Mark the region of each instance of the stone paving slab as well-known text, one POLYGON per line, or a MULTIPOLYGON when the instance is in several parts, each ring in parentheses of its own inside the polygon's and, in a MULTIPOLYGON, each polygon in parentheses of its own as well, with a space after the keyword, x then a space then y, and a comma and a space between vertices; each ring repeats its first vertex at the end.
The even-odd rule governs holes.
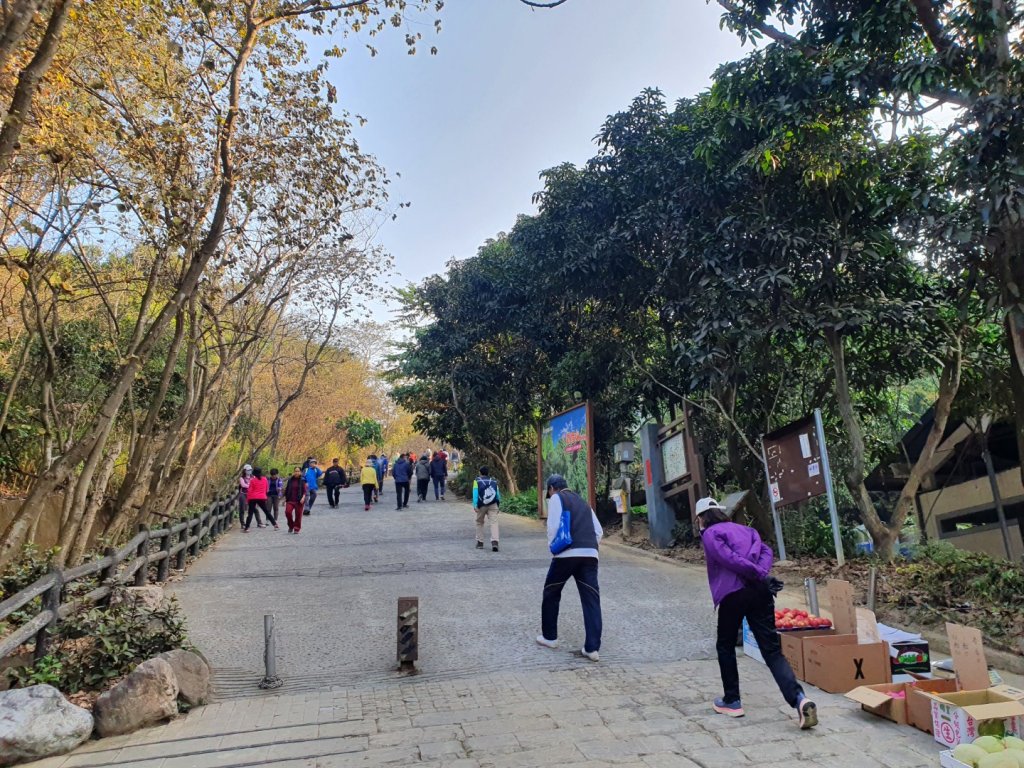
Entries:
POLYGON ((310 693, 266 697, 256 707, 225 700, 200 708, 166 726, 94 743, 74 755, 35 763, 38 768, 99 768, 108 764, 141 768, 245 768, 262 765, 319 767, 413 765, 493 768, 570 765, 698 766, 702 768, 793 765, 835 768, 914 768, 937 765, 938 747, 929 735, 870 716, 842 697, 811 691, 819 704, 821 726, 802 733, 764 666, 743 658, 741 668, 747 717, 733 720, 710 712, 707 701, 718 693, 717 667, 705 661, 608 665, 550 671, 502 672, 438 684, 425 679, 394 685, 338 688, 310 693))
POLYGON ((186 579, 172 588, 189 617, 191 637, 215 667, 218 699, 163 726, 87 744, 71 755, 34 763, 39 768, 98 768, 111 765, 133 768, 336 768, 416 765, 431 768, 528 768, 560 765, 705 768, 756 766, 763 768, 923 768, 937 765, 939 749, 929 735, 870 716, 845 699, 808 689, 819 704, 820 727, 802 733, 764 666, 740 656, 746 718, 730 719, 711 712, 708 702, 721 693, 717 665, 713 658, 714 616, 703 574, 609 548, 602 555, 601 577, 606 632, 599 664, 572 657, 570 650, 583 642, 578 597, 570 588, 563 599, 562 650, 552 651, 535 646, 541 586, 547 561, 542 527, 534 521, 503 517, 501 553, 473 549, 472 510, 461 503, 429 503, 400 512, 387 508, 394 495, 366 514, 350 490, 338 511, 318 504, 299 537, 272 531, 231 534, 200 560, 186 579), (402 594, 420 595, 422 619, 420 674, 401 678, 394 669, 395 599, 402 594), (263 611, 277 614, 282 690, 269 694, 259 690, 263 611))

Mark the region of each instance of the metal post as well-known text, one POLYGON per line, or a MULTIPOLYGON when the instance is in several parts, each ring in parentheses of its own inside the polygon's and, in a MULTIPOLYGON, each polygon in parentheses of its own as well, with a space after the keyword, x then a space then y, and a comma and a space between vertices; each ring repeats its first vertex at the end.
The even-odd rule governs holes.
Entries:
POLYGON ((806 578, 804 582, 808 605, 810 613, 815 616, 820 616, 816 582, 814 578, 806 578))
POLYGON ((876 596, 878 571, 876 566, 871 566, 869 573, 869 581, 867 599, 867 608, 874 613, 876 604, 876 596))
POLYGON ((771 490, 771 481, 763 439, 762 440, 762 458, 768 490, 768 495, 773 521, 779 560, 786 560, 787 558, 780 517, 771 490))
POLYGON ((981 437, 983 441, 982 454, 991 488, 998 519, 1000 526, 1007 559, 1012 562, 1013 558, 1008 526, 995 472, 988 446, 987 433, 981 437))
POLYGON ((622 481, 622 489, 625 494, 625 506, 623 518, 623 534, 626 536, 632 536, 632 525, 633 519, 631 509, 631 483, 627 471, 629 464, 625 463, 619 463, 620 477, 622 481))
POLYGON ((814 411, 814 418, 818 443, 821 454, 821 469, 825 483, 837 560, 839 566, 843 566, 845 562, 840 529, 827 448, 825 438, 821 413, 817 407, 814 411))
POLYGON ((265 675, 258 685, 262 689, 272 689, 280 687, 282 683, 276 672, 276 649, 275 626, 275 618, 273 614, 264 614, 264 627, 265 649, 264 655, 265 669, 265 675))

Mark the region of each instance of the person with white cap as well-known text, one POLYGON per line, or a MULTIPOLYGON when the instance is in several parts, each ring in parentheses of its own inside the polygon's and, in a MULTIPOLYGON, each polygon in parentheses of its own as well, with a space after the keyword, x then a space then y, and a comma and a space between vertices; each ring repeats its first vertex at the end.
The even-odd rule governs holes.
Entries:
POLYGON ((585 642, 580 655, 592 661, 598 661, 602 632, 602 619, 598 578, 598 551, 603 529, 589 503, 568 488, 564 477, 556 474, 547 478, 548 516, 547 529, 549 546, 554 542, 558 532, 563 510, 568 512, 571 542, 563 551, 552 550, 553 556, 545 582, 542 601, 542 634, 536 637, 537 644, 549 648, 556 648, 558 644, 557 626, 562 589, 570 578, 574 578, 580 597, 585 629, 585 642))
POLYGON ((247 509, 247 502, 248 490, 252 477, 252 466, 249 464, 245 464, 242 469, 238 481, 238 505, 239 523, 243 528, 245 525, 245 516, 247 509))
POLYGON ((733 717, 741 717, 745 714, 741 703, 735 646, 737 635, 745 618, 765 660, 788 704, 797 710, 800 729, 808 729, 818 724, 816 705, 806 697, 782 651, 774 619, 774 595, 768 580, 773 561, 773 553, 754 529, 732 522, 725 507, 712 497, 705 497, 696 502, 695 512, 704 550, 712 599, 718 610, 717 639, 716 648, 724 690, 723 697, 714 701, 713 711, 733 717))

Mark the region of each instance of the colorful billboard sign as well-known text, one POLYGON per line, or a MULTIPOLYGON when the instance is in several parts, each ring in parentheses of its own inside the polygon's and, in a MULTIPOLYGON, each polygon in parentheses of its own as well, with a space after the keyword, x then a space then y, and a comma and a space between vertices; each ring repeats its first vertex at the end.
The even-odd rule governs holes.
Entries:
POLYGON ((538 463, 539 513, 546 518, 545 479, 552 474, 560 474, 565 478, 570 489, 589 501, 593 508, 596 504, 594 478, 591 413, 589 404, 582 404, 554 416, 539 430, 538 463))

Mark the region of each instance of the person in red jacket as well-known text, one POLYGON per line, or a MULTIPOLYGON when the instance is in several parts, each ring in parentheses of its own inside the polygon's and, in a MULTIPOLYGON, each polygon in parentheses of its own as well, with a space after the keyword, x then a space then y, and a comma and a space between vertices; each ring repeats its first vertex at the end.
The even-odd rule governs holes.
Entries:
POLYGON ((301 467, 294 467, 293 473, 285 483, 283 491, 285 502, 285 514, 290 533, 298 534, 301 529, 304 505, 308 494, 308 487, 301 467))
POLYGON ((255 514, 259 529, 265 527, 260 520, 258 509, 262 509, 268 520, 268 524, 272 524, 275 529, 279 528, 276 520, 267 503, 268 497, 269 481, 260 468, 253 468, 253 474, 247 490, 248 514, 243 531, 247 532, 251 525, 252 519, 255 514))

